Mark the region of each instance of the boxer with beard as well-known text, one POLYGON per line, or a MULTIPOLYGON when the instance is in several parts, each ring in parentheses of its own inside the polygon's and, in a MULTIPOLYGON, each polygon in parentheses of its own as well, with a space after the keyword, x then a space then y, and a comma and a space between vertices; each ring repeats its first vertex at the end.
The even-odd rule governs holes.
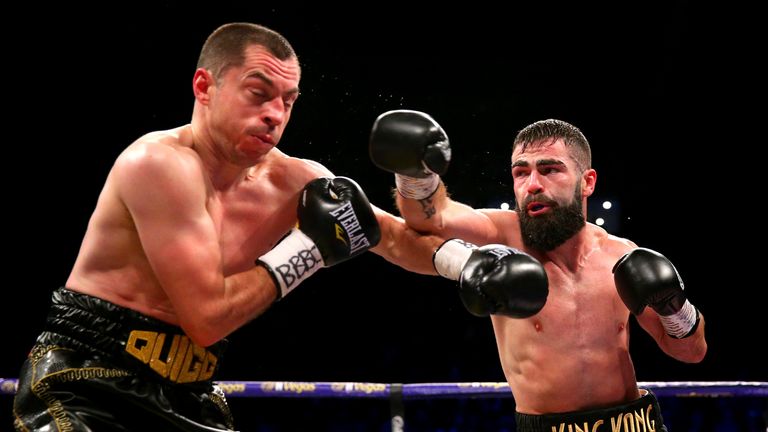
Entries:
POLYGON ((703 316, 685 297, 682 280, 669 260, 650 249, 639 248, 632 241, 609 234, 604 229, 586 221, 586 200, 594 192, 598 173, 591 167, 591 149, 580 129, 563 121, 551 119, 532 123, 518 133, 512 145, 511 166, 517 209, 475 209, 449 198, 439 175, 446 171, 451 154, 447 134, 433 118, 421 112, 400 110, 384 113, 375 121, 370 140, 370 155, 376 166, 395 173, 397 206, 409 226, 418 232, 450 239, 437 249, 433 257, 437 273, 453 279, 479 245, 507 245, 507 254, 531 256, 545 268, 548 291, 543 307, 531 308, 529 313, 514 315, 498 309, 499 301, 528 304, 531 289, 522 279, 497 284, 496 276, 475 280, 470 290, 459 277, 461 298, 472 314, 491 317, 503 370, 515 398, 517 431, 630 430, 666 431, 656 398, 650 391, 639 389, 629 351, 628 321, 631 313, 666 354, 682 362, 699 363, 707 353, 703 316))
POLYGON ((531 217, 524 211, 518 213, 523 243, 529 248, 547 251, 552 250, 563 243, 585 226, 585 220, 583 216, 583 207, 580 200, 581 188, 577 185, 572 202, 561 204, 543 197, 531 196, 522 203, 517 205, 517 209, 524 209, 535 203, 551 206, 551 212, 537 217, 531 217))

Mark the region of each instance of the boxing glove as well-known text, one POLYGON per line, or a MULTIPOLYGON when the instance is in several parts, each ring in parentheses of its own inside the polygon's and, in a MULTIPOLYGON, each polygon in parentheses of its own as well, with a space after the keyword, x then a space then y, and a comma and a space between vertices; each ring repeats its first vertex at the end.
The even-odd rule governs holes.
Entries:
POLYGON ((525 318, 535 315, 544 307, 548 294, 548 278, 543 266, 533 257, 519 250, 504 245, 492 244, 479 247, 457 239, 453 239, 444 243, 434 254, 433 262, 438 273, 447 278, 459 281, 460 296, 463 303, 469 312, 477 316, 487 316, 491 314, 498 314, 516 318, 525 318))
POLYGON ((662 255, 652 250, 643 248, 637 248, 624 255, 615 265, 613 269, 615 284, 620 297, 630 311, 636 315, 640 314, 647 305, 658 313, 667 334, 676 338, 683 338, 695 332, 699 319, 699 314, 696 308, 688 301, 684 292, 684 285, 677 271, 670 261, 662 255))
POLYGON ((425 198, 432 194, 439 185, 439 175, 446 172, 451 156, 451 151, 448 138, 445 132, 435 120, 425 113, 409 110, 396 110, 381 114, 374 123, 369 140, 369 153, 374 164, 387 171, 395 173, 398 190, 404 197, 419 199, 425 198))
POLYGON ((372 208, 366 196, 358 184, 351 179, 343 177, 320 177, 309 182, 301 192, 297 212, 298 221, 297 226, 271 250, 257 260, 258 264, 263 265, 269 272, 279 289, 278 299, 284 296, 319 269, 337 264, 360 254, 377 245, 380 239, 380 229, 372 208))

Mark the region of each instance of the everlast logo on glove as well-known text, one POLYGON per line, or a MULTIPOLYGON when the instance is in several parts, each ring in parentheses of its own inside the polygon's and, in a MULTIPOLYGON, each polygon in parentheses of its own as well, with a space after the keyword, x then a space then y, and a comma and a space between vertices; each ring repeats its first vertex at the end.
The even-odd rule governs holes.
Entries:
POLYGON ((307 184, 301 196, 297 213, 299 229, 312 239, 320 252, 325 266, 331 266, 351 258, 376 245, 380 239, 380 229, 372 208, 361 188, 353 180, 343 177, 321 177, 307 184))
POLYGON ((342 225, 335 224, 336 230, 336 237, 350 248, 349 254, 352 255, 371 247, 370 241, 366 238, 365 234, 362 230, 360 223, 350 202, 345 204, 329 213, 342 225), (341 233, 346 233, 346 238, 350 239, 348 244, 341 233))
POLYGON ((380 239, 380 229, 372 207, 357 183, 346 177, 321 177, 308 182, 300 195, 297 211, 297 226, 275 248, 260 257, 257 262, 266 268, 279 288, 278 298, 282 298, 294 288, 320 268, 337 264, 353 257, 376 245, 380 239))
POLYGON ((512 254, 516 252, 510 248, 499 248, 495 249, 491 249, 487 252, 493 255, 498 259, 499 259, 512 254))

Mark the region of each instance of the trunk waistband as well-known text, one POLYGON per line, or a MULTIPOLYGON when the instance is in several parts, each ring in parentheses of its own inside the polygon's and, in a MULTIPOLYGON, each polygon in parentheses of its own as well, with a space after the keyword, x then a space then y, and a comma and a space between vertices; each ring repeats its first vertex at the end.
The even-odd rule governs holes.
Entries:
POLYGON ((219 367, 227 342, 222 340, 208 347, 202 347, 193 343, 181 328, 144 315, 136 311, 119 306, 105 300, 70 290, 62 287, 53 292, 52 304, 43 333, 37 339, 37 345, 52 345, 70 348, 104 358, 120 367, 151 371, 165 381, 178 384, 193 383, 211 383, 219 367))
POLYGON ((518 431, 523 432, 571 432, 575 431, 606 432, 618 431, 623 432, 645 431, 649 432, 664 431, 663 421, 657 399, 653 393, 647 390, 641 390, 645 395, 634 401, 611 407, 601 409, 554 414, 535 415, 516 413, 516 420, 518 431))

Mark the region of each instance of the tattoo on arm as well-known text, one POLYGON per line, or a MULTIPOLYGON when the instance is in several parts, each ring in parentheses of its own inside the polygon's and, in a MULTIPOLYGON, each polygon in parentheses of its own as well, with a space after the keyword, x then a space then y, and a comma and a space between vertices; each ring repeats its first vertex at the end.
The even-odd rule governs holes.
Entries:
MULTIPOLYGON (((436 209, 433 202, 434 193, 433 196, 428 197, 420 200, 418 200, 422 208, 422 210, 425 216, 425 219, 429 219, 436 214, 436 209)), ((392 188, 391 192, 393 197, 395 201, 395 205, 397 208, 397 197, 399 193, 396 188, 392 188)))
POLYGON ((419 201, 426 219, 429 219, 436 214, 436 210, 433 201, 432 197, 428 197, 420 200, 419 201))

